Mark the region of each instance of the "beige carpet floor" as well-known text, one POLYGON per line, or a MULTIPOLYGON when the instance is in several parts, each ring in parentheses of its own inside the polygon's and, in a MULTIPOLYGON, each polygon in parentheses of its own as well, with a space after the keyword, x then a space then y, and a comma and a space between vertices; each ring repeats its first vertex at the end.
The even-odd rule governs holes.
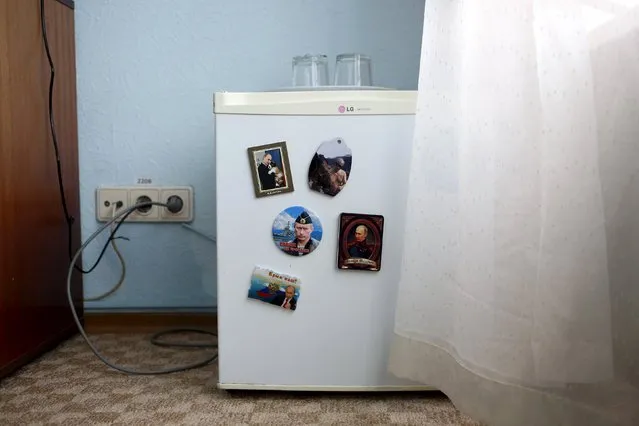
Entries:
MULTIPOLYGON (((167 375, 147 376, 130 376, 110 369, 95 357, 84 341, 78 335, 0 383, 0 425, 62 424, 67 425, 188 425, 192 424, 215 425, 267 424, 278 425, 343 424, 478 425, 457 411, 445 396, 436 392, 415 393, 347 394, 256 392, 227 392, 216 389, 217 368, 214 364, 195 370, 167 375)), ((110 360, 127 367, 154 369, 196 361, 210 355, 212 350, 162 348, 150 344, 148 335, 103 334, 93 337, 93 341, 110 360)), ((203 338, 183 336, 194 340, 203 338)))

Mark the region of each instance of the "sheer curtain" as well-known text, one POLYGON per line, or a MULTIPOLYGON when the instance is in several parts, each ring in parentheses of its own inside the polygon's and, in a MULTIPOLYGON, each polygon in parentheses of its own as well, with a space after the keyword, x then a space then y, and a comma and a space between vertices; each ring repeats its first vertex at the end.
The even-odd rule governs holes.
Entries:
POLYGON ((459 409, 479 421, 492 425, 639 425, 639 143, 639 15, 628 0, 506 0, 426 0, 415 136, 411 167, 404 251, 390 369, 395 375, 433 385, 447 394, 459 409), (588 19, 599 6, 604 8, 599 20, 588 19))

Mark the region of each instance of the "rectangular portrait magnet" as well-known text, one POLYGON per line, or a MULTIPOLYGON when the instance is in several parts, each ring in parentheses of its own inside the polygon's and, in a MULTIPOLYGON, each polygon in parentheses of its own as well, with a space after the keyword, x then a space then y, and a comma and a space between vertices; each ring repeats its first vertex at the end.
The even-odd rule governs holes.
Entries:
POLYGON ((248 155, 250 170, 252 177, 255 195, 257 198, 284 193, 293 192, 294 188, 287 149, 286 142, 283 141, 266 145, 256 146, 248 148, 248 155))
POLYGON ((296 310, 300 295, 300 287, 301 283, 300 279, 286 274, 278 273, 272 270, 258 266, 256 266, 252 274, 250 286, 248 293, 248 298, 260 301, 274 306, 284 310, 292 311, 296 310))
POLYGON ((338 242, 339 246, 338 251, 338 268, 358 270, 379 271, 381 267, 384 217, 380 215, 345 213, 340 214, 340 228, 338 242))

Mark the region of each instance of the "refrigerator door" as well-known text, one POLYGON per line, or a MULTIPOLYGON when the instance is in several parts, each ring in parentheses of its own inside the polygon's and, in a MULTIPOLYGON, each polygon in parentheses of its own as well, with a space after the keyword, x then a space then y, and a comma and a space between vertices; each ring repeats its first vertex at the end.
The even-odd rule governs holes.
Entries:
MULTIPOLYGON (((291 101, 288 94, 270 94, 271 108, 246 101, 245 109, 222 102, 216 104, 216 151, 218 309, 220 388, 249 389, 253 388, 330 390, 405 387, 416 384, 397 379, 387 372, 387 360, 392 334, 405 221, 406 191, 414 122, 415 93, 375 92, 376 100, 371 104, 356 98, 360 92, 348 92, 341 97, 322 98, 313 106, 314 93, 303 98, 304 106, 291 101), (379 272, 344 270, 337 269, 339 215, 344 212, 384 215, 382 266, 379 272), (295 191, 259 198, 255 197, 247 148, 286 140, 295 191), (316 213, 323 225, 321 244, 311 253, 301 257, 287 255, 275 246, 272 236, 273 221, 280 212, 290 206, 303 206, 316 213), (344 189, 333 197, 308 189, 308 167, 321 142, 340 137, 354 153, 350 177, 344 189), (252 272, 256 265, 301 278, 301 291, 296 310, 292 312, 247 298, 252 272), (339 112, 342 105, 365 109, 351 115, 339 112), (378 115, 385 103, 389 114, 378 115), (305 111, 308 115, 294 115, 294 110, 305 111), (400 96, 402 105, 392 104, 400 96)), ((237 99, 245 95, 223 94, 218 99, 237 99)))

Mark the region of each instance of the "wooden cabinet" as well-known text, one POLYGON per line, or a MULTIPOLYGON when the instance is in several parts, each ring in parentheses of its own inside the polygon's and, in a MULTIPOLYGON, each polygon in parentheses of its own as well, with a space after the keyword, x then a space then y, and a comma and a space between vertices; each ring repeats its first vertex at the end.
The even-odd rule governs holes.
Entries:
MULTIPOLYGON (((69 263, 67 226, 62 209, 48 110, 50 71, 42 36, 40 0, 0 0, 0 379, 76 332, 66 296, 66 276, 69 263)), ((49 45, 55 68, 53 107, 63 178, 70 215, 76 219, 72 230, 74 251, 80 246, 80 225, 74 26, 73 2, 68 0, 45 0, 45 13, 49 45)), ((81 276, 75 272, 72 286, 76 308, 82 313, 82 289, 81 276)))

